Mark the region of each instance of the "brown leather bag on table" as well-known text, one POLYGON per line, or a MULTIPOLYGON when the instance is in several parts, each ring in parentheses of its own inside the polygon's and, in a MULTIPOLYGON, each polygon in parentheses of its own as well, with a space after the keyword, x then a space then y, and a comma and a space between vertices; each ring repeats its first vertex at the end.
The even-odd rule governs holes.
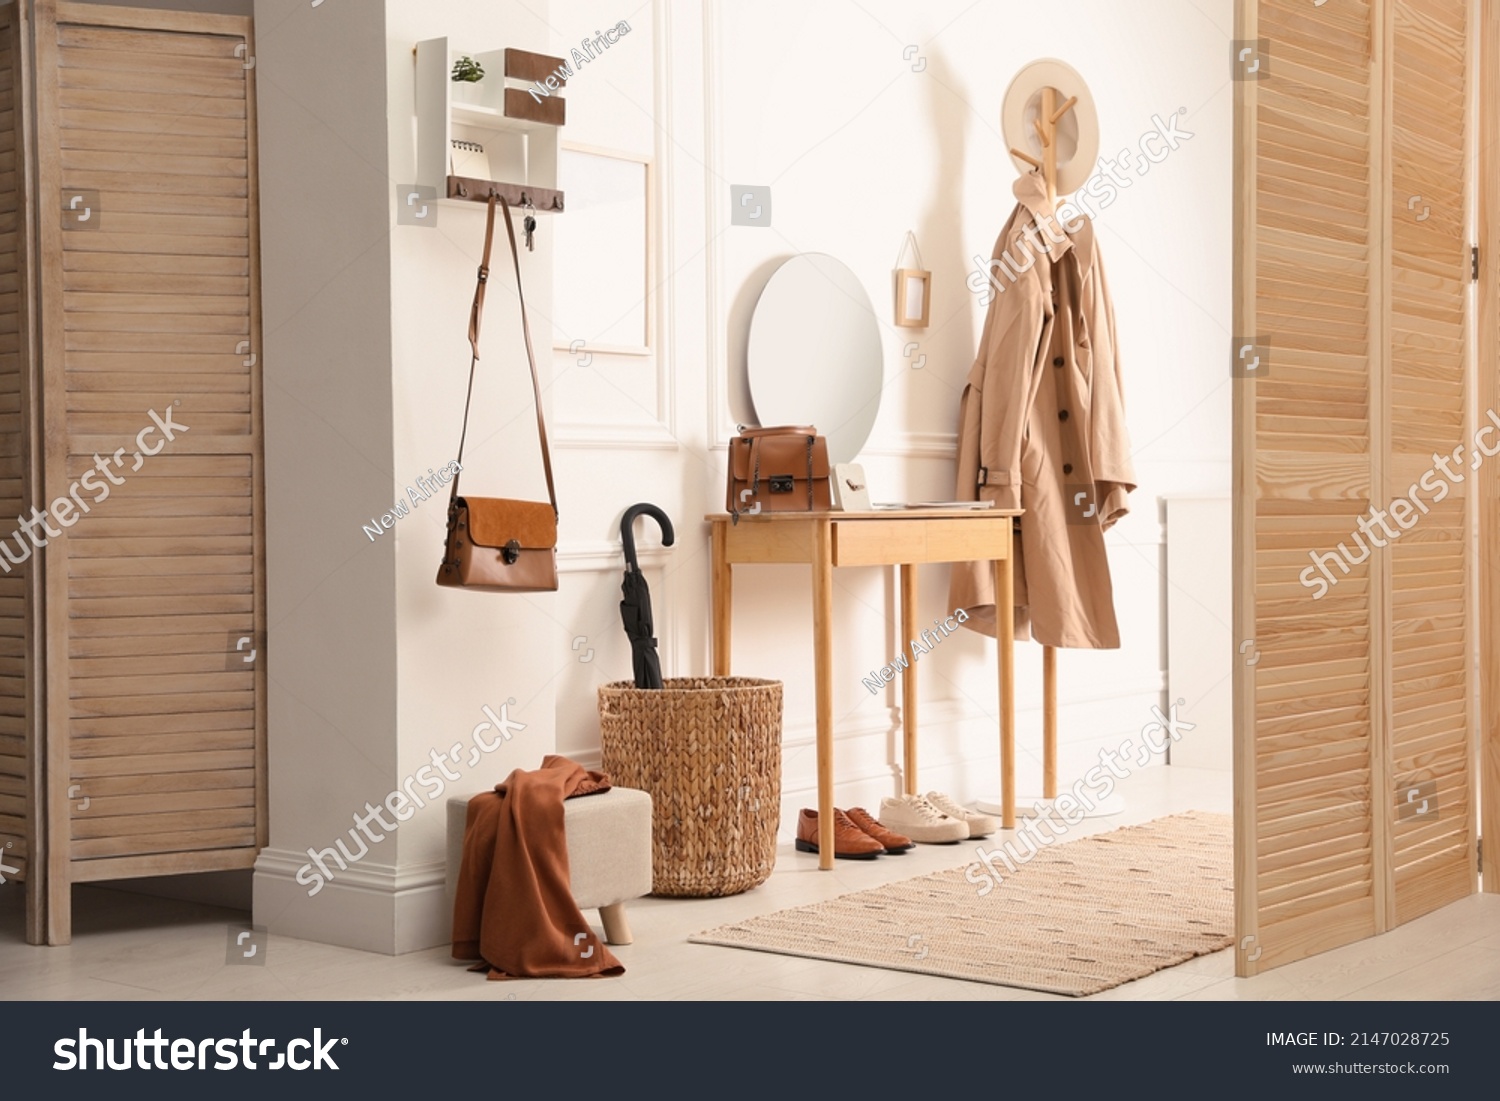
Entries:
POLYGON ((742 515, 786 511, 826 511, 831 509, 830 468, 826 441, 813 426, 748 428, 741 426, 738 437, 730 441, 726 508, 737 520, 742 515))
MULTIPOLYGON (((459 495, 459 474, 454 478, 451 490, 444 558, 437 574, 438 585, 490 592, 555 592, 559 586, 556 566, 557 508, 541 395, 522 289, 517 247, 509 205, 501 204, 515 271, 524 340, 532 378, 542 461, 550 502, 459 495)), ((492 243, 497 199, 493 194, 489 200, 484 248, 469 325, 469 339, 473 354, 458 459, 460 469, 479 351, 479 339, 492 243)))

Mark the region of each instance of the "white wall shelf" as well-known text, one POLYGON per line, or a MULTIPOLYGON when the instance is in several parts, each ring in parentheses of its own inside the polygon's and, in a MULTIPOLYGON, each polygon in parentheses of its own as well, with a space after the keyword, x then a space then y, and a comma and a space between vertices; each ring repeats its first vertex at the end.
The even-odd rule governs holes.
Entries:
POLYGON ((485 203, 493 192, 512 206, 530 206, 538 213, 561 213, 565 207, 563 192, 557 189, 559 126, 519 116, 506 110, 506 50, 468 53, 485 69, 485 78, 476 85, 460 85, 451 80, 452 63, 466 52, 451 49, 447 37, 424 40, 416 44, 417 185, 433 187, 441 199, 485 203), (481 145, 491 167, 489 179, 456 174, 451 166, 454 140, 481 145))

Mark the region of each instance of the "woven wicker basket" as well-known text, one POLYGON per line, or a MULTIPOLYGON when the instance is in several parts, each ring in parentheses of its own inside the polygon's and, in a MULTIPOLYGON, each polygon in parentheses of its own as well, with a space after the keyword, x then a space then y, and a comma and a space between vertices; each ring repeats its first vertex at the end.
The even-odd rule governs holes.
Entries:
POLYGON ((626 680, 598 688, 602 741, 602 766, 616 784, 647 791, 653 798, 653 894, 678 897, 714 897, 741 893, 765 881, 774 869, 780 812, 781 741, 783 685, 778 681, 738 677, 667 678, 661 690, 639 689, 626 680))

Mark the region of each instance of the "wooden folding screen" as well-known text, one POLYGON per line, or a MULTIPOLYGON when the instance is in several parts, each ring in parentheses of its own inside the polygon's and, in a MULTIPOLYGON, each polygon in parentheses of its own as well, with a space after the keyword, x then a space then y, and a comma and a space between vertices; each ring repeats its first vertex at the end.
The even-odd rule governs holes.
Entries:
MULTIPOLYGON (((265 841, 263 510, 253 44, 248 19, 27 0, 36 78, 22 88, 36 113, 28 171, 34 186, 37 371, 43 443, 27 507, 72 502, 53 522, 59 531, 38 554, 43 572, 42 605, 28 636, 46 664, 30 736, 45 758, 45 817, 29 843, 46 854, 28 870, 33 896, 45 878, 45 906, 35 905, 30 937, 60 944, 70 937, 70 888, 76 882, 248 867, 265 841)), ((10 427, 0 421, 1 462, 10 462, 10 427)), ((22 612, 4 588, 0 612, 22 612)), ((16 769, 0 755, 0 785, 16 769)), ((0 418, 11 407, 0 382, 0 418)), ((9 508, 13 481, 0 481, 9 508)))
POLYGON ((1464 0, 1359 0, 1319 6, 1295 0, 1239 0, 1237 47, 1264 64, 1236 84, 1236 345, 1256 349, 1236 370, 1236 631, 1248 645, 1236 671, 1237 967, 1245 975, 1385 930, 1473 891, 1476 884, 1472 659, 1476 618, 1470 574, 1474 479, 1466 322, 1470 258, 1467 199, 1469 4, 1464 0))
MULTIPOLYGON (((18 8, 11 5, 0 9, 0 525, 25 514, 34 494, 35 463, 31 459, 36 437, 31 424, 33 410, 28 302, 23 261, 30 238, 22 201, 23 159, 21 153, 26 143, 26 114, 21 108, 21 88, 27 77, 18 8)), ((8 880, 30 877, 39 852, 42 771, 39 759, 43 747, 34 735, 37 713, 35 694, 40 680, 40 653, 34 642, 35 589, 38 576, 32 561, 17 549, 0 561, 0 864, 12 871, 0 871, 8 880)), ((41 910, 40 891, 29 892, 28 930, 37 929, 41 910)))
MULTIPOLYGON (((1500 414, 1500 63, 1500 4, 1483 5, 1479 40, 1482 59, 1479 81, 1479 172, 1481 183, 1479 210, 1479 277, 1478 340, 1479 356, 1478 405, 1485 420, 1490 409, 1500 414)), ((1500 843, 1500 567, 1500 462, 1482 466, 1477 487, 1480 499, 1479 585, 1480 681, 1481 712, 1479 761, 1481 797, 1481 838, 1490 837, 1490 854, 1483 864, 1482 887, 1488 893, 1500 893, 1500 866, 1493 847, 1500 843)))
POLYGON ((1477 878, 1472 661, 1478 615, 1471 579, 1475 463, 1485 458, 1473 442, 1484 417, 1471 424, 1467 293, 1472 282, 1468 174, 1470 4, 1465 0, 1399 0, 1388 5, 1389 164, 1387 371, 1390 458, 1385 473, 1384 501, 1410 497, 1413 485, 1431 511, 1417 517, 1390 550, 1390 709, 1385 813, 1390 825, 1388 887, 1394 898, 1388 924, 1401 924, 1475 891, 1477 878), (1437 503, 1418 483, 1435 465, 1434 456, 1445 457, 1462 482, 1438 475, 1451 493, 1437 503))

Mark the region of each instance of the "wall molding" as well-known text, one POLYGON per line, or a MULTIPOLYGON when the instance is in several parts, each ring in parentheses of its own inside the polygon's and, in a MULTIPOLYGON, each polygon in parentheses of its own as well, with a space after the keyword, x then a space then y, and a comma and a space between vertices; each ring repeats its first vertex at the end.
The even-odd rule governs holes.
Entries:
POLYGON ((955 462, 957 454, 957 434, 950 432, 902 432, 883 434, 865 445, 860 457, 870 456, 955 462))
MULTIPOLYGON (((670 288, 676 265, 675 146, 662 140, 658 123, 649 154, 591 144, 563 141, 559 149, 643 163, 647 173, 647 240, 646 305, 649 345, 644 349, 593 349, 595 357, 619 356, 636 361, 649 360, 655 390, 651 422, 578 422, 558 418, 551 436, 554 447, 565 450, 599 450, 670 451, 679 449, 675 379, 676 350, 673 329, 673 303, 670 288)), ((664 0, 652 0, 653 37, 652 82, 652 109, 656 119, 667 118, 675 76, 669 13, 664 0)), ((553 345, 554 356, 569 351, 567 346, 553 345)))
MULTIPOLYGON (((651 169, 655 207, 651 213, 657 230, 654 239, 656 254, 651 259, 655 284, 648 289, 653 298, 656 347, 656 374, 658 422, 675 449, 678 445, 678 421, 676 383, 677 345, 674 327, 674 303, 671 289, 677 268, 676 184, 678 175, 675 143, 664 140, 658 125, 651 169)), ((677 78, 672 36, 671 16, 666 0, 653 0, 653 109, 655 119, 669 118, 677 78)))
POLYGON ((558 449, 581 450, 677 451, 683 446, 667 425, 658 421, 650 422, 610 423, 559 422, 550 435, 551 444, 558 449))
MULTIPOLYGON (((1161 669, 1153 676, 1099 686, 1087 695, 1073 696, 1059 705, 1062 713, 1113 703, 1145 695, 1163 695, 1167 690, 1167 670, 1161 669)), ((919 724, 922 729, 969 723, 998 722, 998 716, 986 711, 969 699, 949 698, 935 701, 922 700, 919 724)), ((883 706, 889 714, 889 720, 878 722, 873 719, 855 723, 846 718, 836 723, 835 744, 893 735, 899 739, 901 731, 901 707, 894 703, 883 706)), ((816 724, 812 719, 784 724, 782 745, 785 750, 816 748, 816 724)), ((1035 705, 1016 707, 1017 720, 1042 714, 1039 700, 1035 705)), ((1149 721, 1149 715, 1142 715, 1141 726, 1149 721)))
POLYGON ((726 228, 725 166, 720 122, 723 115, 722 81, 719 69, 722 56, 718 0, 710 0, 702 6, 703 43, 704 150, 706 271, 705 303, 706 307, 707 428, 709 449, 727 448, 736 433, 728 402, 729 388, 728 317, 724 307, 725 261, 722 238, 726 228))
MULTIPOLYGON (((618 572, 623 569, 623 543, 618 539, 613 540, 579 541, 560 544, 557 553, 559 573, 618 572)), ((637 544, 637 560, 647 569, 664 568, 671 555, 671 549, 658 545, 643 545, 637 544)))

